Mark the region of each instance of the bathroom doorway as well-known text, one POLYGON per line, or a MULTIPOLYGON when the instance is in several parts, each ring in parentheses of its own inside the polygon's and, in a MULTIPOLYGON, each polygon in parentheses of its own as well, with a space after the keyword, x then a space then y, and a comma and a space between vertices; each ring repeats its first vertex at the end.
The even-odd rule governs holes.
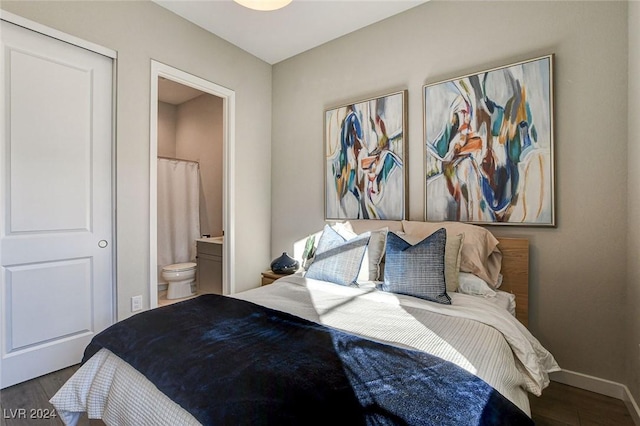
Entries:
POLYGON ((200 234, 215 237, 225 234, 222 248, 222 294, 233 293, 233 272, 230 266, 233 262, 233 193, 228 189, 232 187, 233 153, 234 91, 152 60, 151 73, 150 185, 150 243, 149 292, 151 308, 159 306, 158 283, 160 278, 158 244, 158 157, 198 162, 200 169, 200 234))

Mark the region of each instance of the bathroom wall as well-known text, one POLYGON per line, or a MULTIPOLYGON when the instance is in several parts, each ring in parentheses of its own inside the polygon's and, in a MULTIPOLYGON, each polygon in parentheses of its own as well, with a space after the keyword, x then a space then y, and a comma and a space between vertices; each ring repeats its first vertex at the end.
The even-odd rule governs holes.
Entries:
POLYGON ((196 161, 200 164, 201 191, 200 196, 200 214, 201 234, 208 234, 214 236, 222 235, 223 224, 222 220, 223 202, 223 165, 222 160, 223 138, 223 129, 222 124, 223 110, 222 99, 207 93, 179 105, 173 105, 159 101, 158 114, 158 155, 196 161))
POLYGON ((223 106, 222 99, 212 95, 205 94, 179 105, 177 109, 176 132, 176 157, 200 162, 201 190, 201 206, 200 210, 201 234, 209 234, 213 236, 222 235, 223 225, 222 219, 223 203, 223 106))
POLYGON ((158 152, 158 156, 171 157, 176 157, 176 128, 177 106, 163 102, 158 102, 158 132, 157 136, 158 152))

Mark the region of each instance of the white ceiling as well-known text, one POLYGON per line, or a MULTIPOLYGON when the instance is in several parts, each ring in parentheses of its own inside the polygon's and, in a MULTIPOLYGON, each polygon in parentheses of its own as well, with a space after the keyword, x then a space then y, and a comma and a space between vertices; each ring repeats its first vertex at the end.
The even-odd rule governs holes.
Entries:
POLYGON ((248 9, 230 0, 153 0, 154 2, 237 46, 270 64, 276 63, 354 31, 424 3, 429 0, 294 0, 286 7, 275 11, 263 12, 248 9))

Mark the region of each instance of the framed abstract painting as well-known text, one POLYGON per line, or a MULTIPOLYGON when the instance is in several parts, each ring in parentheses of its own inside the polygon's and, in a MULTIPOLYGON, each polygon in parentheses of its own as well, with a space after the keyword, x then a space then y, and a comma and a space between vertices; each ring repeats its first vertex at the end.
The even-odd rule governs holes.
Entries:
POLYGON ((325 220, 372 219, 401 220, 406 218, 407 203, 406 170, 407 91, 405 90, 378 97, 355 102, 326 110, 325 115, 325 155, 324 159, 325 181, 325 220))
POLYGON ((540 226, 555 226, 554 197, 553 84, 553 54, 501 67, 423 86, 425 181, 425 220, 430 221, 457 221, 481 224, 540 226))

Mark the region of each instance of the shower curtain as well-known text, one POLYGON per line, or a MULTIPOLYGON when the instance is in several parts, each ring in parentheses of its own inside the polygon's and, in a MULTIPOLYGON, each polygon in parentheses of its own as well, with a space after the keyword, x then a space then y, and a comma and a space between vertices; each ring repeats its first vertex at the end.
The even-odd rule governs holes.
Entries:
POLYGON ((170 159, 158 158, 157 171, 157 225, 157 236, 158 246, 157 250, 158 276, 159 281, 163 281, 160 274, 162 267, 171 264, 196 261, 196 239, 200 237, 199 210, 199 164, 194 162, 170 159))

